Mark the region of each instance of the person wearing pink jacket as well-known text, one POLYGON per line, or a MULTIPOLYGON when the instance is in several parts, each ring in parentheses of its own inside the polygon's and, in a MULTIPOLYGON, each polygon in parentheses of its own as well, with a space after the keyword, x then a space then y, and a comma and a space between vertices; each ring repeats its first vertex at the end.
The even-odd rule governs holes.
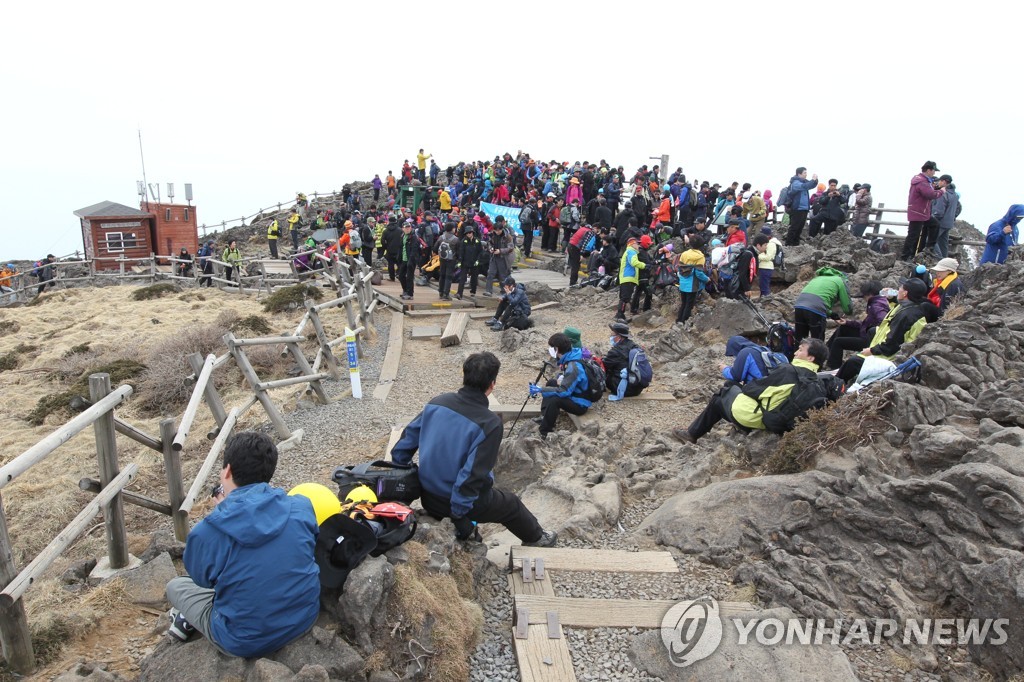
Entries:
POLYGON ((932 201, 941 196, 944 192, 941 181, 937 183, 939 187, 933 187, 934 175, 938 171, 937 164, 932 161, 928 161, 921 167, 921 173, 912 178, 909 191, 907 216, 909 222, 908 233, 903 245, 900 259, 904 261, 911 261, 916 254, 924 250, 926 241, 925 225, 931 216, 932 201))

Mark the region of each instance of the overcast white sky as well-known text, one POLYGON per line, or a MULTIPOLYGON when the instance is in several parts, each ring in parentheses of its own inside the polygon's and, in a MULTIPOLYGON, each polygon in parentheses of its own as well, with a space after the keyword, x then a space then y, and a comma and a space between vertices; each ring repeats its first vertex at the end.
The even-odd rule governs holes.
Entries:
POLYGON ((1018 31, 1024 12, 1018 3, 879 3, 744 3, 653 2, 649 3, 460 2, 430 3, 99 2, 87 3, 19 3, 5 10, 5 38, 0 43, 2 190, 5 215, 0 259, 34 258, 83 248, 74 210, 105 200, 137 206, 136 181, 142 178, 137 131, 142 128, 148 182, 175 183, 178 202, 184 199, 183 182, 193 183, 199 222, 218 223, 294 197, 295 191, 331 191, 350 181, 385 174, 424 147, 443 165, 523 149, 537 158, 621 162, 630 170, 665 152, 692 177, 726 184, 735 180, 778 192, 798 164, 844 183, 871 182, 876 203, 905 207, 908 181, 929 158, 953 176, 965 208, 962 217, 982 229, 1022 198, 1013 161, 1021 156, 1018 31))

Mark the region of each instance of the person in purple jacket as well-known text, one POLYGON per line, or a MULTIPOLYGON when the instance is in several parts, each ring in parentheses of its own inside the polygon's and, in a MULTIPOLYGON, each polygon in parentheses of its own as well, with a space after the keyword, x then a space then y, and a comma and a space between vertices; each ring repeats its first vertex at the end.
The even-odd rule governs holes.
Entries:
POLYGON ((931 217, 932 201, 943 195, 944 191, 944 184, 942 180, 935 181, 934 177, 938 169, 935 161, 927 161, 922 167, 920 173, 912 178, 909 191, 907 216, 909 223, 907 236, 899 259, 910 262, 916 254, 924 250, 926 241, 925 225, 931 217), (933 181, 937 186, 933 188, 933 181))
POLYGON ((374 202, 379 201, 380 192, 382 188, 382 182, 380 178, 379 179, 379 174, 375 174, 372 184, 374 198, 374 202))
POLYGON ((882 288, 881 282, 873 279, 860 284, 860 296, 865 302, 866 314, 863 320, 859 321, 840 318, 839 325, 828 341, 829 357, 826 367, 837 370, 843 363, 845 351, 859 351, 867 347, 874 334, 876 328, 890 311, 889 299, 881 292, 882 288))

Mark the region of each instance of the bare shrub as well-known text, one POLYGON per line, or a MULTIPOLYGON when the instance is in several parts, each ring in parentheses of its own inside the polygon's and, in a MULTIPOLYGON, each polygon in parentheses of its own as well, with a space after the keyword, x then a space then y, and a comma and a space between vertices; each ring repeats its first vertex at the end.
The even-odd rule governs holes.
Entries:
POLYGON ((228 330, 217 323, 206 325, 192 325, 182 328, 179 332, 156 343, 150 350, 147 361, 147 371, 143 373, 140 382, 140 396, 137 404, 145 411, 156 413, 168 413, 186 404, 194 387, 194 382, 186 379, 193 372, 186 359, 189 354, 197 352, 204 357, 211 353, 219 354, 226 350, 222 338, 228 330))
POLYGON ((762 474, 787 474, 806 470, 814 466, 818 454, 841 446, 852 448, 869 443, 892 428, 892 424, 880 415, 887 400, 880 394, 864 391, 844 396, 827 407, 809 412, 806 418, 799 420, 793 430, 784 434, 775 450, 767 459, 762 474))

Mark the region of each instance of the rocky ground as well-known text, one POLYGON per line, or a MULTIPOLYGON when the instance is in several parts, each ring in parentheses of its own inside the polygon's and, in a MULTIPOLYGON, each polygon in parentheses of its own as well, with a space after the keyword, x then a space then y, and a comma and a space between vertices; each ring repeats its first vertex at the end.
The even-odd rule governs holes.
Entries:
MULTIPOLYGON (((750 308, 734 301, 707 301, 687 325, 671 325, 677 300, 671 292, 633 322, 634 333, 655 364, 655 391, 674 393, 674 402, 635 401, 597 404, 589 424, 577 432, 566 419, 546 442, 527 420, 505 441, 496 475, 498 484, 518 491, 545 524, 559 531, 562 546, 670 550, 681 568, 678 576, 639 577, 580 572, 554 575, 555 594, 576 597, 683 599, 709 594, 722 601, 746 601, 765 612, 813 618, 1013 617, 1022 612, 1024 569, 1024 468, 1019 457, 1024 441, 1024 316, 1017 300, 1024 281, 1024 263, 1016 261, 1001 267, 988 266, 966 277, 972 290, 964 305, 924 331, 912 350, 925 363, 921 384, 886 383, 873 392, 878 432, 831 440, 803 473, 767 475, 764 463, 788 443, 768 433, 741 434, 723 424, 696 445, 681 445, 668 436, 672 427, 687 424, 721 383, 715 371, 729 335, 764 333, 750 308)), ((350 595, 334 599, 313 633, 269 659, 242 663, 217 656, 203 641, 180 646, 150 638, 138 643, 139 679, 370 680, 412 679, 434 664, 415 647, 435 647, 439 630, 402 622, 387 604, 401 600, 401 579, 422 562, 424 584, 439 576, 474 586, 460 597, 479 602, 478 640, 469 650, 468 667, 449 679, 518 680, 511 639, 511 601, 504 573, 482 556, 510 539, 498 528, 487 528, 484 547, 455 547, 448 524, 426 522, 409 548, 367 564, 350 595), (366 623, 345 614, 365 613, 366 623)), ((414 341, 407 337, 414 319, 407 318, 401 370, 386 402, 346 397, 347 382, 327 382, 331 404, 315 406, 300 395, 286 418, 290 428, 305 430, 303 443, 283 456, 276 483, 285 488, 304 481, 328 482, 334 466, 365 460, 383 451, 391 429, 406 422, 435 394, 458 388, 463 357, 479 349, 493 350, 504 362, 495 395, 501 404, 520 404, 546 355, 548 335, 571 323, 595 352, 605 352, 615 295, 590 288, 557 292, 541 287, 531 293, 535 301, 556 300, 560 305, 536 313, 534 330, 493 333, 475 320, 485 343, 441 349, 436 340, 414 341)), ((565 629, 580 680, 773 679, 959 680, 1014 677, 1024 666, 1021 624, 1011 621, 1009 642, 1001 647, 856 645, 823 651, 765 651, 735 647, 682 670, 669 667, 657 633, 626 629, 565 629)), ((826 265, 851 273, 851 290, 870 277, 892 286, 908 269, 891 254, 876 254, 841 232, 786 250, 787 271, 778 273, 775 296, 756 304, 768 319, 791 318, 792 300, 816 268, 826 265)), ((382 364, 391 317, 385 310, 376 319, 377 341, 365 344, 361 368, 365 393, 371 393, 382 364)), ((120 679, 87 662, 58 679, 120 679)), ((180 547, 163 548, 172 558, 180 547)))

